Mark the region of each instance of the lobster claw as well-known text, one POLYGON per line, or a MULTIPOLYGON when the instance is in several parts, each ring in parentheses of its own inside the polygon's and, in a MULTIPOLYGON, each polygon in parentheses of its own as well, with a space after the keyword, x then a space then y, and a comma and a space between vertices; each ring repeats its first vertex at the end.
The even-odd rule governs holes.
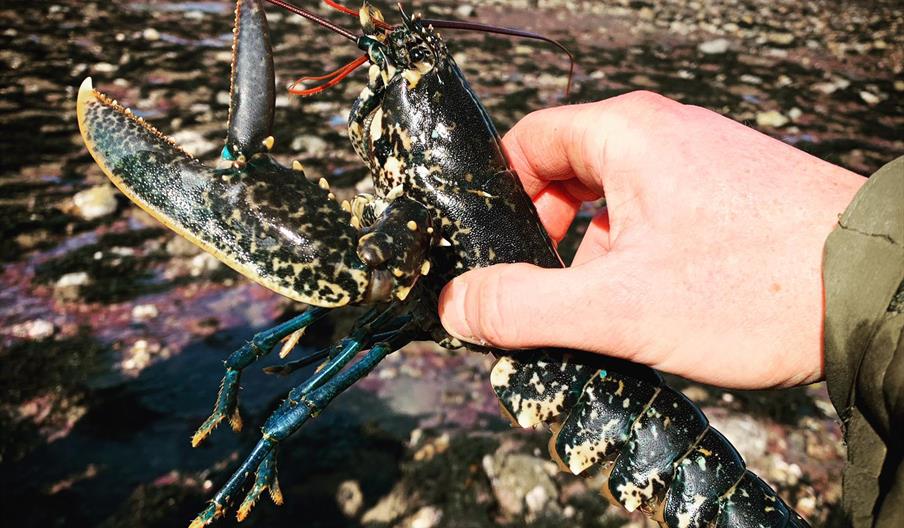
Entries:
POLYGON ((234 160, 242 156, 249 158, 254 154, 272 148, 271 134, 275 103, 275 79, 272 53, 267 22, 261 3, 257 1, 239 0, 236 5, 233 35, 233 65, 230 82, 230 106, 226 144, 223 151, 223 159, 234 160))
POLYGON ((86 146, 105 174, 129 198, 162 223, 249 278, 270 289, 295 300, 323 307, 333 307, 366 300, 372 272, 357 256, 358 231, 351 224, 351 213, 342 209, 326 185, 307 181, 299 163, 291 170, 275 162, 267 152, 274 142, 269 134, 272 125, 274 78, 267 26, 259 0, 237 2, 229 129, 223 157, 230 162, 226 168, 210 168, 185 153, 171 140, 103 94, 93 89, 89 77, 79 89, 77 108, 79 126, 86 146))

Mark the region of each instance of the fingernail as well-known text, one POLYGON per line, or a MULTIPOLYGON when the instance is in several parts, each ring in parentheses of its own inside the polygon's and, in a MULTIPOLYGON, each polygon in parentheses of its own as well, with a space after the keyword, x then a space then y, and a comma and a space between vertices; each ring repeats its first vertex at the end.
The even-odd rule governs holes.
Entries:
POLYGON ((441 293, 440 306, 440 313, 441 321, 446 331, 452 336, 460 340, 465 341, 473 342, 474 338, 468 325, 465 313, 465 303, 467 288, 467 281, 459 279, 451 281, 441 293))

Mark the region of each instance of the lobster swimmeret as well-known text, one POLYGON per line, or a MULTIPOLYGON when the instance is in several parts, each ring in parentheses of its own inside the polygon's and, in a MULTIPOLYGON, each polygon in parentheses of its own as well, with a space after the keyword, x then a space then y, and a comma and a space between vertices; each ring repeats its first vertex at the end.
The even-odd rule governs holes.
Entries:
MULTIPOLYGON (((260 442, 191 526, 200 527, 223 515, 253 472, 256 479, 237 512, 243 519, 265 489, 278 504, 282 499, 276 477, 277 445, 393 351, 413 340, 432 340, 449 347, 463 346, 444 331, 437 318, 437 294, 450 279, 467 270, 496 263, 527 262, 548 268, 563 265, 516 175, 509 168, 493 123, 431 25, 402 13, 400 26, 387 26, 378 10, 366 5, 359 14, 364 34, 355 39, 371 64, 368 83, 351 108, 348 130, 353 146, 373 174, 376 195, 359 195, 351 202, 337 203, 326 181, 308 182, 300 165, 284 168, 269 156, 275 87, 269 33, 260 1, 237 1, 230 113, 226 143, 218 168, 209 168, 183 152, 168 139, 85 82, 78 93, 78 120, 86 145, 104 172, 129 198, 160 221, 249 278, 282 295, 317 307, 258 335, 227 359, 225 376, 211 417, 200 427, 192 442, 197 445, 223 418, 239 429, 237 395, 241 371, 285 339, 294 344, 302 331, 332 308, 350 304, 373 304, 348 337, 333 346, 275 369, 285 372, 322 360, 321 369, 294 389, 264 425, 260 442)), ((604 496, 630 510, 642 510, 667 527, 793 527, 807 524, 764 483, 747 469, 739 454, 686 397, 663 384, 660 375, 646 367, 574 351, 547 349, 513 354, 481 347, 468 348, 498 355, 490 380, 506 414, 521 428, 549 422, 554 432, 549 451, 562 467, 576 474, 605 473, 604 496)))

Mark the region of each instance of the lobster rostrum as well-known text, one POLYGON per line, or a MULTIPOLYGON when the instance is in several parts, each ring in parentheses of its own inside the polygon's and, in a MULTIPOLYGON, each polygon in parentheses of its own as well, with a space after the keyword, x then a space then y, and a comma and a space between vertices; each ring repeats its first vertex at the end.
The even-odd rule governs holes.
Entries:
MULTIPOLYGON (((236 10, 230 109, 226 144, 217 167, 209 167, 187 155, 170 140, 84 81, 78 95, 77 116, 84 141, 97 163, 119 189, 158 220, 252 280, 286 297, 312 305, 305 313, 257 335, 225 361, 226 372, 213 411, 191 440, 196 446, 225 418, 237 431, 241 426, 237 398, 241 371, 285 341, 279 355, 285 357, 304 330, 331 309, 350 304, 373 305, 341 342, 270 370, 285 373, 318 362, 319 370, 292 390, 264 425, 260 441, 191 526, 199 528, 224 515, 253 473, 254 481, 236 513, 243 519, 266 489, 277 504, 282 502, 275 469, 278 444, 376 366, 386 355, 414 340, 432 340, 451 348, 463 345, 443 331, 437 316, 437 294, 451 278, 468 270, 497 263, 526 262, 550 268, 563 265, 530 200, 507 163, 495 126, 431 24, 401 12, 401 25, 388 27, 379 11, 366 4, 359 13, 363 35, 352 37, 371 63, 367 84, 351 108, 348 130, 354 149, 373 173, 375 195, 359 195, 351 202, 338 203, 325 180, 308 182, 300 164, 285 168, 270 156, 275 87, 267 23, 260 0, 238 0, 236 10)), ((499 356, 489 377, 505 413, 520 427, 551 424, 550 454, 563 468, 577 474, 604 474, 603 496, 629 510, 641 510, 668 527, 795 527, 808 525, 759 478, 747 470, 740 455, 687 397, 665 385, 657 372, 639 365, 570 350, 544 349, 514 353, 468 345, 471 349, 499 356)))

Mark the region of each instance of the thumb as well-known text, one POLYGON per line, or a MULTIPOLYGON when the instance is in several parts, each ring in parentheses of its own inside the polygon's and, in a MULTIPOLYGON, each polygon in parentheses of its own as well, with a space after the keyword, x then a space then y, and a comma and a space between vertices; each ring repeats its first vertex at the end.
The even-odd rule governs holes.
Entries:
POLYGON ((579 267, 547 269, 527 264, 501 264, 470 271, 451 281, 442 291, 439 301, 440 319, 447 332, 460 340, 500 348, 533 348, 545 346, 557 346, 598 351, 608 349, 613 335, 609 328, 601 328, 600 321, 610 321, 606 314, 617 301, 607 293, 612 282, 607 277, 618 276, 613 270, 597 268, 610 267, 601 258, 579 267))

